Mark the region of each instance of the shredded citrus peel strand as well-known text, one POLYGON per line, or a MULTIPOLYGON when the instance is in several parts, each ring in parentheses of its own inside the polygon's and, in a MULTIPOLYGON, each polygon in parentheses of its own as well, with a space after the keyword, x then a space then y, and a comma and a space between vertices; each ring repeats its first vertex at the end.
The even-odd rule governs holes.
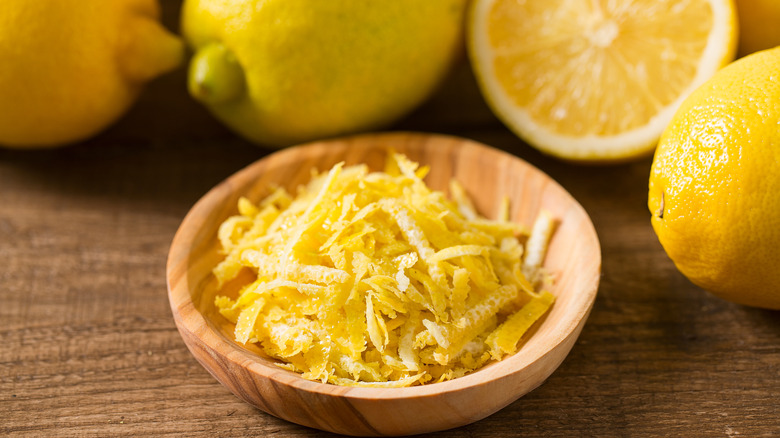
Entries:
POLYGON ((552 278, 540 269, 555 222, 551 214, 542 211, 532 229, 510 222, 508 200, 500 205, 498 222, 480 217, 463 187, 453 181, 449 187, 455 201, 448 201, 442 193, 430 190, 422 180, 429 170, 394 152, 382 172, 370 173, 366 165, 344 167, 341 162, 326 173, 316 174, 294 197, 279 187, 257 205, 242 197, 238 202, 239 215, 228 218, 219 229, 218 237, 226 258, 212 270, 220 287, 248 269, 257 279, 241 288, 236 297, 217 296, 214 304, 225 318, 235 324, 235 339, 241 343, 258 343, 269 356, 280 360, 279 366, 302 374, 304 378, 346 386, 399 387, 444 381, 464 375, 516 351, 524 333, 553 306, 554 296, 545 290, 552 278))

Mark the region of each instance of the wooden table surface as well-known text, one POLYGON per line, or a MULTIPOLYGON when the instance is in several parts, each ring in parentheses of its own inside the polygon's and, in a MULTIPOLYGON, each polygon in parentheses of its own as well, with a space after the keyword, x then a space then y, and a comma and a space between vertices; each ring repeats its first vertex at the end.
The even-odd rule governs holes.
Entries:
MULTIPOLYGON (((45 151, 0 150, 0 436, 326 436, 330 435, 278 420, 242 402, 210 376, 188 352, 174 325, 166 295, 165 266, 169 244, 182 218, 197 199, 222 179, 268 153, 227 131, 186 94, 183 68, 150 84, 130 113, 108 130, 91 140, 65 148, 45 151)), ((780 436, 780 312, 748 308, 722 301, 694 286, 677 271, 660 246, 649 223, 646 196, 650 157, 628 164, 598 167, 568 164, 541 155, 504 128, 484 105, 465 63, 430 102, 390 129, 446 133, 474 139, 513 153, 547 172, 573 194, 589 213, 599 234, 603 253, 603 274, 598 298, 582 334, 565 362, 542 386, 491 417, 468 426, 432 435, 443 437, 560 436, 780 436)), ((176 29, 177 2, 166 2, 165 21, 176 29)))

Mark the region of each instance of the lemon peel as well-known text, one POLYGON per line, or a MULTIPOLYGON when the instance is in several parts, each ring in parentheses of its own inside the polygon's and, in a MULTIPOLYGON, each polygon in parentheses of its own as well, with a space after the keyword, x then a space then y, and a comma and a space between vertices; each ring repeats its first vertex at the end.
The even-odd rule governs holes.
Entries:
POLYGON ((431 96, 446 77, 461 51, 463 40, 463 20, 468 0, 403 0, 364 2, 349 0, 233 0, 187 0, 182 3, 181 29, 194 54, 189 71, 188 88, 191 94, 231 129, 249 140, 268 147, 281 147, 322 138, 375 129, 389 125, 409 113, 431 96))
POLYGON ((184 59, 184 42, 160 23, 160 7, 157 0, 115 0, 43 1, 3 0, 0 12, 0 146, 23 149, 57 147, 80 141, 95 135, 120 118, 134 103, 146 82, 176 68, 184 59))
POLYGON ((238 343, 257 343, 284 368, 301 373, 304 378, 346 386, 401 387, 442 381, 459 377, 515 352, 522 335, 552 306, 555 297, 544 289, 549 284, 540 267, 555 220, 549 213, 542 213, 529 235, 516 232, 529 230, 480 217, 461 186, 454 184, 455 202, 428 188, 421 178, 428 172, 402 155, 393 153, 384 172, 369 172, 365 165, 344 167, 341 163, 314 178, 293 197, 279 187, 257 205, 242 197, 238 202, 239 215, 228 218, 217 233, 226 258, 212 270, 220 286, 238 277, 243 269, 256 277, 234 296, 218 295, 213 303, 222 315, 235 325, 234 337, 238 343), (525 241, 534 243, 526 254, 523 249, 525 241))
POLYGON ((780 85, 777 73, 780 69, 780 47, 754 53, 738 60, 721 70, 687 98, 663 134, 652 163, 648 189, 648 206, 654 231, 667 254, 679 270, 695 284, 720 297, 740 304, 771 309, 780 309, 780 271, 776 268, 780 255, 780 229, 777 225, 777 213, 780 209, 780 85))

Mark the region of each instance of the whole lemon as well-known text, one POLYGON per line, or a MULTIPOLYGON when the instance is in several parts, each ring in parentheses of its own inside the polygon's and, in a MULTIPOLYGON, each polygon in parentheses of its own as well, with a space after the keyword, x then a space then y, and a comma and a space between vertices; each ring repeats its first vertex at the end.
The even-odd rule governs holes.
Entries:
POLYGON ((739 42, 738 55, 743 56, 757 51, 771 48, 780 45, 780 0, 737 0, 736 3, 739 20, 739 42))
POLYGON ((183 43, 159 24, 159 6, 155 0, 1 0, 0 5, 0 145, 23 148, 57 146, 81 140, 96 134, 121 116, 130 106, 146 81, 179 65, 183 57, 183 43))
POLYGON ((195 52, 190 66, 189 92, 231 128, 252 141, 270 146, 283 146, 304 141, 379 128, 388 125, 408 113, 427 98, 447 74, 454 59, 462 48, 462 26, 466 0, 264 0, 185 0, 182 13, 182 33, 195 52))
POLYGON ((686 99, 661 138, 651 169, 648 206, 652 214, 652 224, 662 245, 681 272, 697 285, 725 299, 741 304, 780 310, 780 150, 780 48, 755 53, 728 65, 686 99))

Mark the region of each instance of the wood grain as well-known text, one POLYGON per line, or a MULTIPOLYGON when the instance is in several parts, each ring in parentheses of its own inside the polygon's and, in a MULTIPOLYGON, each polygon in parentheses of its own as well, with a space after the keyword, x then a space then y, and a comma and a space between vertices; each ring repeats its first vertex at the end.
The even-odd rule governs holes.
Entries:
MULTIPOLYGON (((207 373, 188 351, 174 325, 166 293, 165 262, 174 233, 190 207, 206 192, 233 173, 268 154, 227 131, 186 95, 184 71, 180 70, 149 85, 132 111, 110 130, 89 141, 61 150, 29 152, 0 150, 0 436, 56 436, 79 437, 134 436, 221 436, 325 437, 334 436, 272 417, 240 400, 207 373)), ((505 129, 486 108, 467 68, 463 65, 435 98, 392 129, 447 133, 474 139, 521 157, 553 177, 581 203, 592 219, 602 246, 602 276, 598 297, 579 339, 560 367, 543 385, 498 412, 471 425, 426 436, 464 438, 512 437, 632 436, 743 437, 780 436, 780 312, 746 308, 715 298, 688 282, 666 257, 650 226, 646 203, 650 158, 613 167, 579 167, 542 156, 505 129)), ((163 0, 165 22, 175 31, 179 1, 163 0)))
POLYGON ((171 244, 167 272, 169 296, 176 324, 191 352, 210 373, 238 396, 272 415, 311 427, 351 435, 406 435, 447 429, 485 418, 541 384, 560 365, 581 331, 595 299, 599 279, 601 256, 595 229, 581 206, 548 176, 518 158, 475 142, 450 136, 387 132, 319 142, 277 152, 243 169, 207 193, 186 216, 171 244), (547 210, 559 221, 544 265, 557 279, 550 292, 556 295, 556 303, 515 355, 467 376, 452 381, 411 388, 348 388, 308 381, 291 372, 278 369, 271 360, 232 342, 232 330, 222 329, 226 324, 212 304, 217 291, 212 270, 220 260, 217 232, 222 222, 235 213, 238 197, 245 196, 257 203, 277 185, 291 192, 309 180, 312 168, 326 170, 342 160, 347 166, 365 162, 373 171, 381 170, 390 149, 432 169, 425 181, 432 189, 446 191, 451 178, 460 181, 481 213, 497 212, 504 196, 510 200, 512 220, 530 227, 541 209, 547 210))

